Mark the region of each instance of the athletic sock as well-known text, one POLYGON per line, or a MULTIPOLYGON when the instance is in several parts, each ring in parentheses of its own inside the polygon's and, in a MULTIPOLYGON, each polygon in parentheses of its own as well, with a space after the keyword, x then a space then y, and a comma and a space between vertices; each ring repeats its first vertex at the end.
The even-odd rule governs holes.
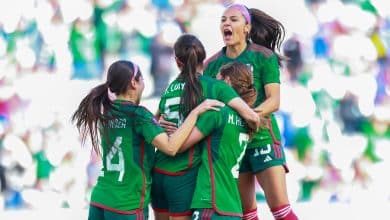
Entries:
POLYGON ((257 215, 257 208, 255 208, 255 209, 247 211, 248 212, 245 212, 242 219, 245 220, 259 220, 258 216, 257 215))
POLYGON ((283 205, 278 207, 272 208, 271 207, 271 211, 275 219, 276 220, 298 220, 298 218, 293 211, 290 205, 291 204, 286 204, 288 205, 283 205))

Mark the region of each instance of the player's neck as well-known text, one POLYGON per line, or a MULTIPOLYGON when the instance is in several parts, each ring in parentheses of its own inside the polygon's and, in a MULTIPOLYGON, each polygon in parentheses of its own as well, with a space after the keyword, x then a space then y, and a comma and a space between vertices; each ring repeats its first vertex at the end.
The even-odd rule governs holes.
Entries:
POLYGON ((240 43, 229 46, 226 47, 226 56, 233 59, 237 57, 246 49, 247 45, 247 43, 245 42, 241 42, 243 43, 240 43))
POLYGON ((128 93, 126 94, 118 95, 116 99, 121 100, 128 101, 133 103, 137 103, 137 96, 133 94, 128 94, 128 93))

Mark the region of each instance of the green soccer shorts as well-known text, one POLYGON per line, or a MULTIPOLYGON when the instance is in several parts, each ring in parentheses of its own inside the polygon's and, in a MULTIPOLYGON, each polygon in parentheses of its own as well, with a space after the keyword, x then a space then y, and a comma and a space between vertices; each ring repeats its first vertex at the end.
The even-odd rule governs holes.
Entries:
POLYGON ((288 169, 286 165, 286 160, 284 151, 282 147, 278 144, 274 143, 275 144, 269 144, 261 146, 254 148, 247 149, 241 163, 239 172, 242 173, 251 172, 255 174, 262 171, 268 168, 281 165, 285 168, 286 172, 288 172, 288 169))
POLYGON ((143 210, 135 211, 135 213, 131 214, 124 214, 99 207, 90 204, 89 209, 88 220, 147 220, 148 218, 148 207, 143 210))
POLYGON ((193 195, 195 188, 197 175, 198 171, 198 167, 189 170, 183 174, 178 176, 173 176, 160 173, 156 172, 153 172, 152 177, 152 191, 151 189, 152 205, 153 209, 158 212, 169 212, 171 216, 190 216, 192 213, 190 207, 193 195))

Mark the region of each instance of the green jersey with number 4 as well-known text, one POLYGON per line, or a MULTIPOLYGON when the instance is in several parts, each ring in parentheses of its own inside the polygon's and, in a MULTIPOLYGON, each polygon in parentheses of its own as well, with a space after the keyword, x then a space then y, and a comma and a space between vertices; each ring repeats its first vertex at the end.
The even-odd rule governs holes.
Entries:
POLYGON ((152 113, 142 106, 138 106, 126 101, 114 100, 114 109, 109 114, 113 116, 109 121, 106 135, 101 134, 102 158, 103 166, 99 177, 91 195, 91 205, 96 206, 124 214, 130 214, 134 212, 138 209, 143 209, 147 207, 150 199, 151 174, 155 152, 154 147, 150 144, 156 136, 164 131, 158 124, 152 113))
MULTIPOLYGON (((195 166, 199 165, 200 161, 200 151, 196 148, 192 148, 185 152, 177 154, 175 157, 168 156, 157 150, 154 170, 157 172, 169 175, 178 175, 195 166)), ((177 78, 168 86, 161 98, 159 105, 159 110, 160 114, 164 114, 167 116, 167 120, 175 123, 179 126, 182 122, 179 112, 180 101, 183 91, 185 83, 179 78, 177 78)), ((234 98, 238 97, 238 96, 234 89, 224 82, 201 75, 198 76, 203 90, 204 97, 201 97, 200 100, 204 100, 206 98, 216 99, 227 104, 229 102, 234 98)))
POLYGON ((214 111, 209 111, 201 115, 196 124, 196 126, 206 138, 196 147, 202 147, 201 164, 199 168, 196 186, 191 206, 192 209, 213 208, 219 215, 238 216, 242 216, 242 212, 240 196, 238 189, 238 179, 240 163, 244 155, 249 138, 244 120, 240 116, 240 115, 229 107, 225 105, 220 112, 214 111))
MULTIPOLYGON (((204 75, 215 78, 218 73, 221 66, 234 61, 243 63, 247 65, 252 69, 254 84, 258 94, 254 107, 260 105, 266 98, 264 86, 270 83, 280 83, 280 74, 277 56, 270 50, 262 46, 248 42, 247 48, 237 57, 233 59, 226 56, 226 47, 225 47, 207 60, 205 66, 204 75)), ((269 128, 259 130, 248 145, 248 148, 253 148, 273 143, 280 143, 280 132, 275 118, 273 114, 270 114, 270 116, 267 120, 267 127, 269 128)))

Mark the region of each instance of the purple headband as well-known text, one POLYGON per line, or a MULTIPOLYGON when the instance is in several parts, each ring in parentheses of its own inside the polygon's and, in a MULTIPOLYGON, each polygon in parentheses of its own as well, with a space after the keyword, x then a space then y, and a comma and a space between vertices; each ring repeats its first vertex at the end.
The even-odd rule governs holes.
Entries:
POLYGON ((241 13, 245 18, 249 25, 250 23, 251 25, 251 17, 249 11, 247 7, 241 4, 232 4, 228 6, 227 9, 233 8, 239 10, 241 13))

